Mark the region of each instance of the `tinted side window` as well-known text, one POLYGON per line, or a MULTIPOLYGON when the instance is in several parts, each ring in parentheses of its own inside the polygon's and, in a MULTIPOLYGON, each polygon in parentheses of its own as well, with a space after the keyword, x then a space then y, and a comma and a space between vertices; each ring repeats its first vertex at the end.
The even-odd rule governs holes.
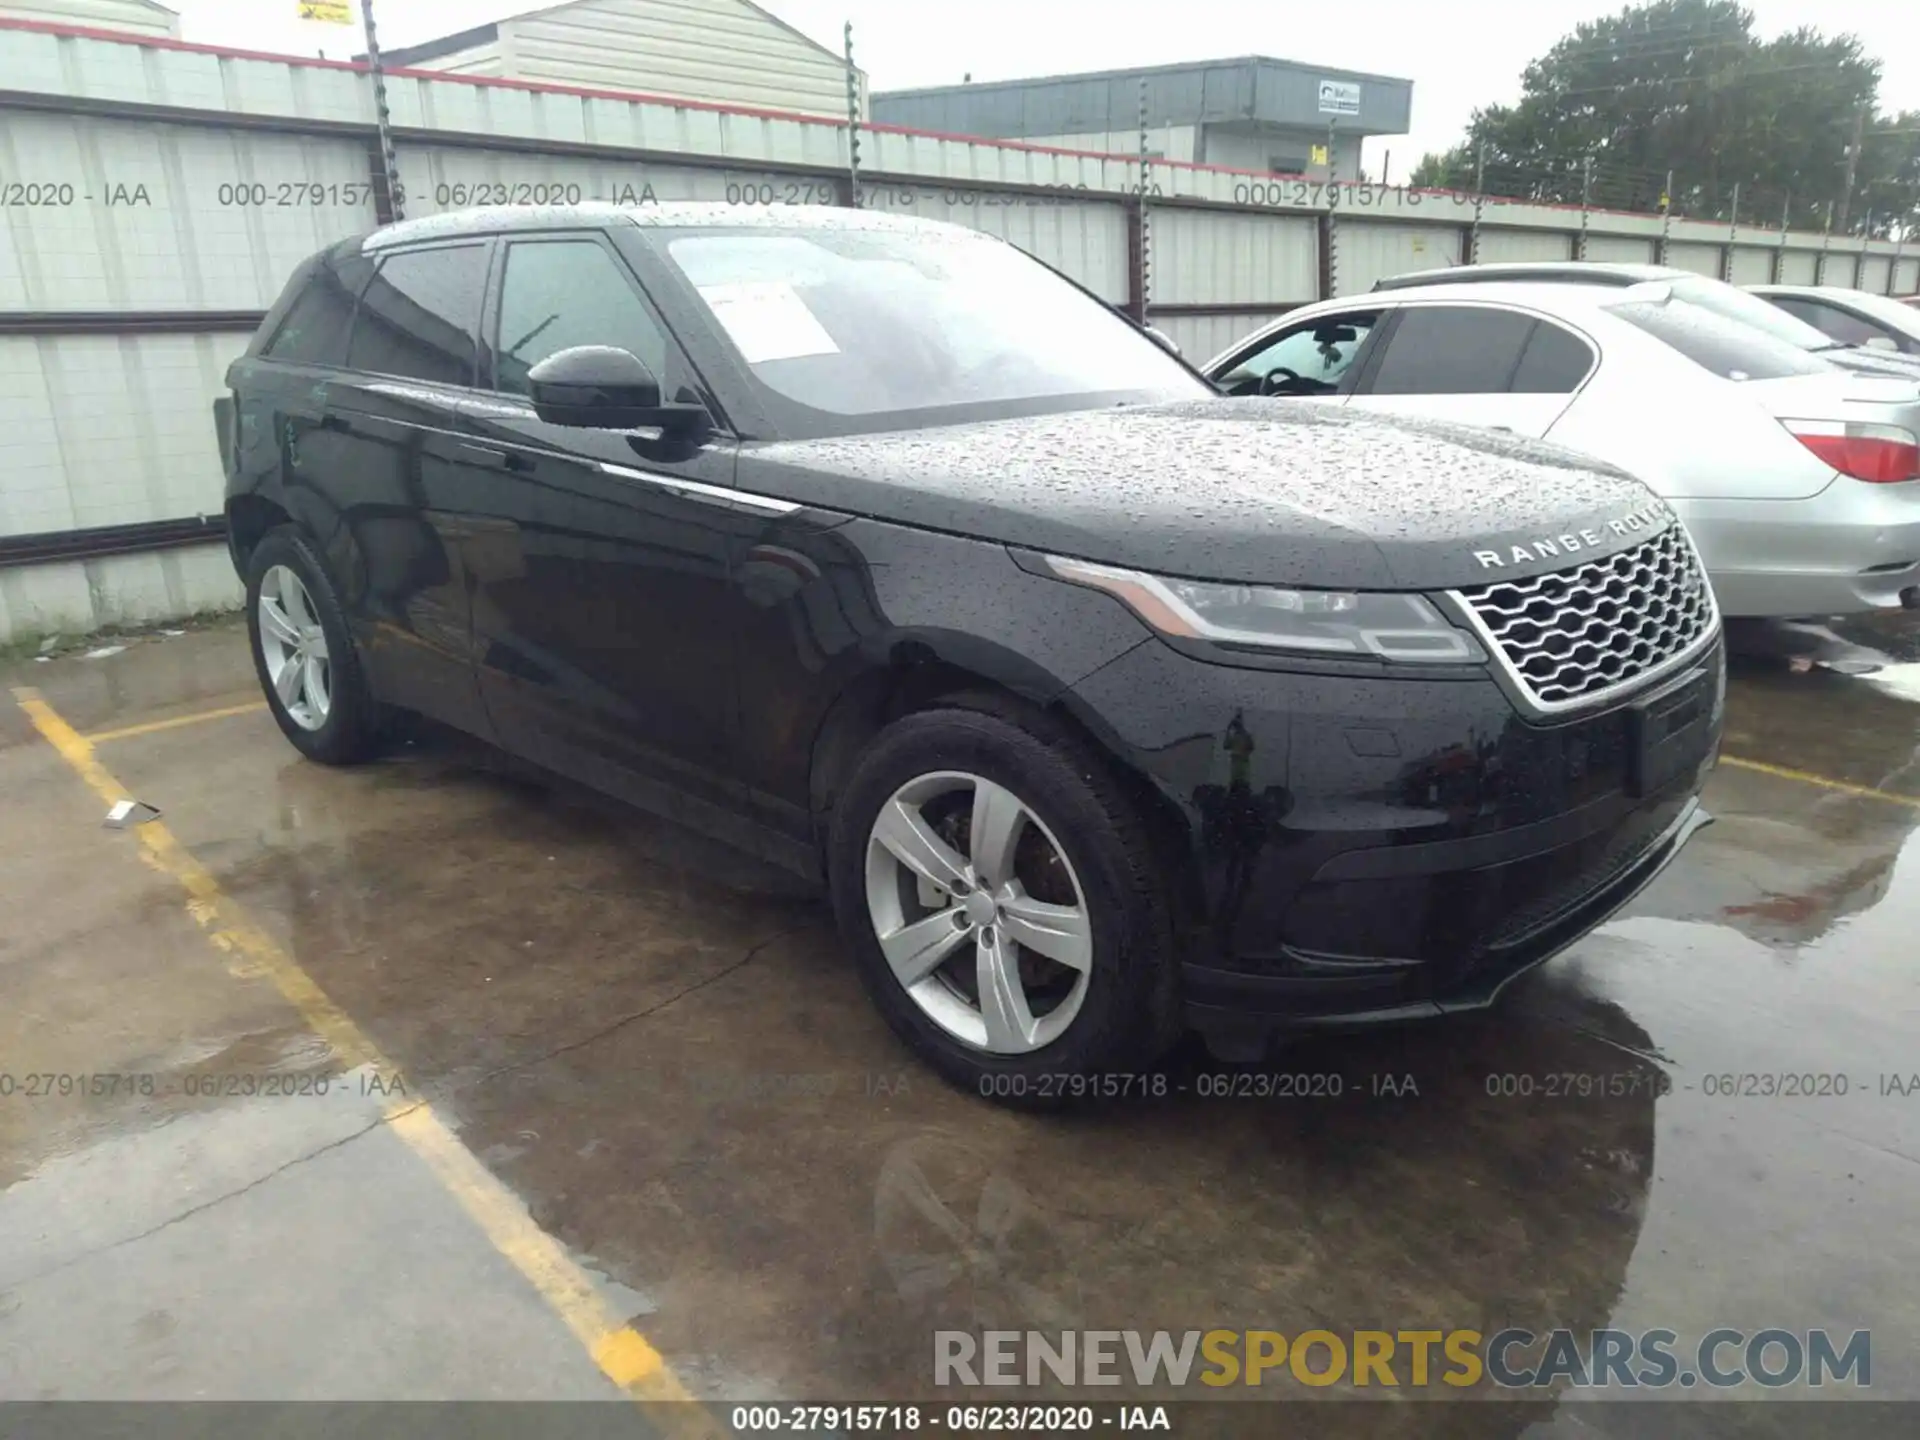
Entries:
POLYGON ((473 384, 476 355, 473 333, 477 326, 486 265, 486 247, 477 244, 397 253, 384 258, 361 300, 350 351, 350 367, 368 372, 459 385, 473 384))
POLYGON ((1517 393, 1567 394, 1572 392, 1589 372, 1595 358, 1591 347, 1583 340, 1553 323, 1543 320, 1537 322, 1522 354, 1510 388, 1517 393))
POLYGON ((1507 392, 1535 324, 1531 317, 1508 311, 1480 307, 1412 306, 1404 309, 1368 388, 1374 395, 1471 394, 1507 392))
POLYGON ((501 295, 495 389, 526 395, 528 370, 559 350, 585 345, 615 346, 629 351, 646 363, 665 388, 669 340, 617 262, 598 242, 588 239, 512 243, 509 249, 501 295))
POLYGON ((333 266, 324 264, 318 267, 291 307, 263 353, 269 358, 300 364, 342 366, 347 363, 348 339, 353 319, 355 296, 333 266))

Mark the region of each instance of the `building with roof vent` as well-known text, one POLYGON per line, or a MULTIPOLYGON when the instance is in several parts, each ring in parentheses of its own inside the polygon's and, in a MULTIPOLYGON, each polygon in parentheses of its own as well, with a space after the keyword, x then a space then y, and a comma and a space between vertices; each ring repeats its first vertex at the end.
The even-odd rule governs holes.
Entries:
POLYGON ((1253 171, 1358 180, 1365 137, 1405 134, 1409 127, 1412 81, 1252 55, 1244 58, 1050 77, 878 92, 871 99, 873 121, 954 134, 1132 155, 1140 151, 1142 88, 1144 82, 1149 153, 1153 158, 1211 164, 1253 171))
MULTIPOLYGON (((747 0, 579 0, 514 16, 417 45, 381 50, 388 66, 598 89, 633 91, 688 100, 844 118, 848 109, 844 58, 747 0)), ((866 90, 864 74, 860 80, 863 107, 866 90)))

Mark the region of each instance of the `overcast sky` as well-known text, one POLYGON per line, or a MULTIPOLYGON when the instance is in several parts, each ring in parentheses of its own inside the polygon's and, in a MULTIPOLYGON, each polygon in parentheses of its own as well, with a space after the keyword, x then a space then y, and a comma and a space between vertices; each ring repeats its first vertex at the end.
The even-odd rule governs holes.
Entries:
MULTIPOLYGON (((1578 23, 1622 8, 1617 0, 1235 0, 770 0, 763 7, 837 52, 844 22, 853 20, 856 55, 874 90, 959 82, 968 71, 978 81, 1259 54, 1413 79, 1412 135, 1369 143, 1368 166, 1377 170, 1383 148, 1391 149, 1396 179, 1424 152, 1456 141, 1475 106, 1517 97, 1522 68, 1578 23)), ((1804 25, 1857 35, 1883 66, 1882 108, 1920 108, 1920 0, 1746 0, 1766 38, 1804 25)), ((341 58, 356 49, 357 31, 296 20, 295 0, 166 0, 182 14, 184 39, 341 58)), ((382 46, 411 44, 539 6, 513 0, 376 0, 382 46)))

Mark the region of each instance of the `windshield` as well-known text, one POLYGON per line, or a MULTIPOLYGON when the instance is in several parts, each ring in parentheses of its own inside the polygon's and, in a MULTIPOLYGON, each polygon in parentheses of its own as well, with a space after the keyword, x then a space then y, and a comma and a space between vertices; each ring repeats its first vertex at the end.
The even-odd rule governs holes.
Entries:
POLYGON ((1843 289, 1829 292, 1835 301, 1860 314, 1868 316, 1885 325, 1906 334, 1920 336, 1920 313, 1911 301, 1905 302, 1890 297, 1858 290, 1843 289))
POLYGON ((1782 310, 1770 302, 1734 286, 1702 277, 1669 281, 1676 298, 1763 331, 1777 340, 1801 350, 1810 352, 1841 348, 1834 339, 1810 324, 1782 310))
POLYGON ((1061 408, 1211 395, 1207 385, 1123 317, 1007 244, 956 230, 686 231, 668 241, 665 250, 778 411, 812 413, 811 420, 857 416, 861 430, 963 418, 954 412, 1061 408))
POLYGON ((1631 288, 1627 298, 1603 309, 1649 334, 1721 378, 1737 381, 1834 372, 1833 365, 1806 350, 1681 294, 1681 284, 1659 281, 1631 288))

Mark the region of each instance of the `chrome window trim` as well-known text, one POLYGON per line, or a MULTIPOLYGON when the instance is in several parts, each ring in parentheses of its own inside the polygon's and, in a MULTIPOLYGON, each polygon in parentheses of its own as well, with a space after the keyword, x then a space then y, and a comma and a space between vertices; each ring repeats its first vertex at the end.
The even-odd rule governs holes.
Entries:
POLYGON ((642 481, 662 489, 716 502, 736 509, 772 516, 789 516, 805 507, 798 503, 683 479, 678 476, 635 469, 608 462, 598 462, 598 468, 604 473, 622 479, 642 481))

